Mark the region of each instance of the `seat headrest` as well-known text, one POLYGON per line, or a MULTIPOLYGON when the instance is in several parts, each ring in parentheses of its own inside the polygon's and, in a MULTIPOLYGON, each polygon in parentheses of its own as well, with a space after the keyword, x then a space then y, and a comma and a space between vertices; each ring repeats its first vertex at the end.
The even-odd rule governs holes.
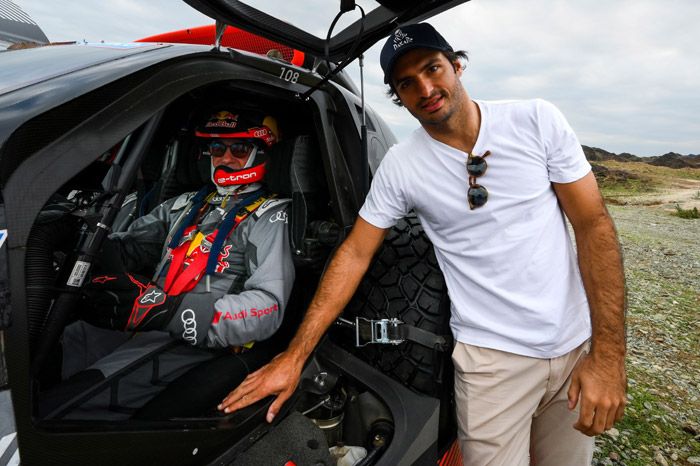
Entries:
POLYGON ((322 171, 321 162, 318 156, 318 152, 314 139, 308 135, 303 135, 281 141, 270 149, 266 170, 265 181, 270 190, 284 197, 292 197, 293 193, 312 193, 321 190, 323 178, 317 174, 322 171))

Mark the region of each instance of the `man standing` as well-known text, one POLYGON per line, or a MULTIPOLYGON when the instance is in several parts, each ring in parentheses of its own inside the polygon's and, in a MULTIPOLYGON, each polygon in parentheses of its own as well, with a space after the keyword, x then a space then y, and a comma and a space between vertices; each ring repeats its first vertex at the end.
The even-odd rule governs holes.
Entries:
POLYGON ((386 233, 399 219, 414 209, 433 245, 448 288, 452 304, 451 327, 457 343, 453 354, 460 441, 466 465, 529 465, 531 452, 537 465, 590 465, 594 436, 609 428, 622 417, 626 398, 624 314, 624 279, 616 233, 579 142, 561 113, 547 101, 493 102, 471 100, 461 83, 463 52, 456 52, 432 26, 424 23, 401 27, 387 41, 381 53, 381 64, 392 93, 422 125, 406 141, 393 147, 382 161, 355 226, 332 260, 299 330, 287 351, 244 381, 219 407, 231 412, 270 394, 279 395, 267 413, 270 421, 295 388, 305 359, 350 299, 386 233), (575 232, 578 260, 571 244, 564 216, 569 218, 575 232))

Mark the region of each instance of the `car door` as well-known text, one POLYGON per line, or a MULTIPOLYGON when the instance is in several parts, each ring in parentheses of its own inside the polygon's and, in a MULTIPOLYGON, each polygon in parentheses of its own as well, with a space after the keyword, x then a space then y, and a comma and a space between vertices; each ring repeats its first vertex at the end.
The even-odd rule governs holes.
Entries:
POLYGON ((287 2, 287 6, 281 7, 273 2, 255 1, 256 7, 251 6, 252 1, 245 2, 238 0, 185 0, 189 5, 220 22, 234 26, 270 39, 281 42, 317 57, 322 57, 336 64, 352 61, 398 26, 409 23, 420 22, 469 0, 382 0, 357 2, 358 7, 362 10, 362 17, 352 22, 334 34, 322 35, 326 27, 331 30, 342 13, 351 11, 357 6, 354 0, 341 0, 340 5, 341 9, 334 20, 333 16, 336 12, 328 4, 337 5, 337 2, 311 2, 305 1, 287 2), (302 15, 313 21, 300 26, 295 25, 292 16, 298 25, 302 15), (275 8, 274 13, 269 12, 271 8, 275 8))

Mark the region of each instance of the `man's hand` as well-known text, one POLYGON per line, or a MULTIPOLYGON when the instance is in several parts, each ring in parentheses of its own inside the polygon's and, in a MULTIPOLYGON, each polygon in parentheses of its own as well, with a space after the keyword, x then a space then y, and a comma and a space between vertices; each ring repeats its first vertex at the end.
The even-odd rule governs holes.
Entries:
POLYGON ((281 407, 291 396, 299 382, 304 362, 289 352, 285 352, 278 355, 269 363, 250 375, 218 405, 217 409, 228 414, 250 405, 270 395, 278 395, 268 410, 266 418, 267 422, 271 423, 281 407))
POLYGON ((589 436, 597 435, 613 427, 614 423, 623 417, 624 409, 627 402, 626 394, 627 382, 624 365, 624 360, 615 360, 618 358, 604 358, 596 359, 593 355, 589 354, 582 357, 572 373, 572 380, 568 393, 568 409, 573 410, 578 402, 581 402, 579 418, 574 428, 589 436))
POLYGON ((144 278, 134 274, 122 273, 95 276, 83 291, 83 301, 81 305, 81 319, 99 327, 125 331, 137 331, 160 330, 164 328, 172 318, 178 303, 179 299, 168 296, 165 292, 156 285, 144 278))

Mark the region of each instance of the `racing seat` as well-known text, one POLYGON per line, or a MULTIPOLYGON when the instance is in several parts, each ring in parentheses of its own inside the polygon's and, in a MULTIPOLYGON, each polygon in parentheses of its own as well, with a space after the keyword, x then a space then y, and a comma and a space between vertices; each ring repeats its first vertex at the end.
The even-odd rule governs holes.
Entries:
POLYGON ((191 136, 182 134, 163 146, 159 146, 154 155, 145 158, 140 169, 140 176, 135 185, 136 190, 127 196, 112 226, 112 232, 121 232, 126 231, 131 223, 136 219, 146 214, 158 205, 163 202, 185 192, 195 192, 209 182, 209 159, 205 157, 198 157, 191 155, 196 153, 194 146, 195 142, 191 136))
POLYGON ((322 201, 328 198, 325 176, 317 147, 311 135, 301 135, 278 143, 272 149, 266 169, 266 182, 271 192, 277 193, 281 198, 288 198, 292 200, 289 212, 290 245, 294 256, 295 265, 299 267, 323 265, 331 247, 337 242, 339 229, 333 224, 322 219, 328 215, 322 201))

